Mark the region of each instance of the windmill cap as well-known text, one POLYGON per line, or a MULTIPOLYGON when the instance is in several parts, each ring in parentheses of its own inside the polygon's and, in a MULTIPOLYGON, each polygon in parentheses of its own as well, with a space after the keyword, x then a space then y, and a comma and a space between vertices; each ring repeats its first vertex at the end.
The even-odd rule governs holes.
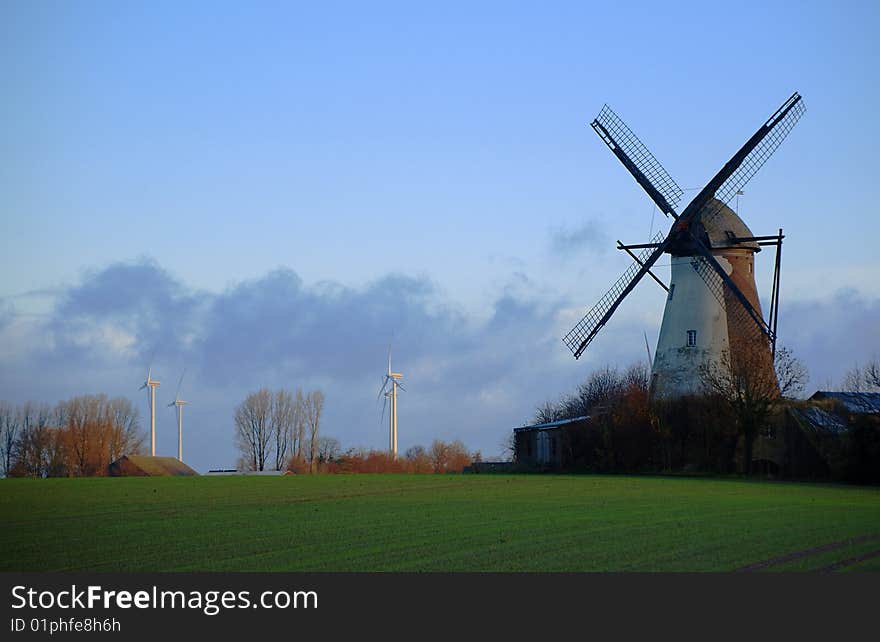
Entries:
POLYGON ((750 229, 734 211, 718 199, 713 198, 704 206, 696 218, 703 226, 708 236, 713 249, 731 247, 751 249, 756 252, 762 250, 756 241, 737 241, 736 239, 753 237, 754 235, 750 229), (715 210, 714 214, 709 221, 705 222, 701 219, 707 211, 715 210))

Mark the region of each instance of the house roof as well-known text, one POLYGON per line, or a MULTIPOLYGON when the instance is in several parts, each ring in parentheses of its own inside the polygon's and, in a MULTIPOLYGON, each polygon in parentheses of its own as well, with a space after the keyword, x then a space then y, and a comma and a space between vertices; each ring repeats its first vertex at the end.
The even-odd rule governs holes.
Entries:
MULTIPOLYGON (((126 455, 110 465, 120 467, 127 461, 128 465, 138 469, 148 476, 190 476, 199 474, 190 467, 184 463, 173 457, 157 457, 134 455, 126 455)), ((121 468, 119 469, 123 472, 127 472, 121 468)))
POLYGON ((519 427, 514 429, 514 432, 536 430, 543 430, 550 429, 584 420, 591 418, 587 415, 568 419, 557 420, 557 421, 519 427))
POLYGON ((835 433, 844 433, 847 429, 847 424, 843 419, 834 413, 825 410, 816 406, 805 406, 807 407, 792 409, 795 413, 809 424, 814 429, 820 429, 823 431, 835 433))
POLYGON ((810 398, 810 400, 819 400, 828 399, 836 401, 841 404, 850 412, 860 414, 876 414, 880 413, 880 392, 847 392, 825 391, 817 391, 810 398))

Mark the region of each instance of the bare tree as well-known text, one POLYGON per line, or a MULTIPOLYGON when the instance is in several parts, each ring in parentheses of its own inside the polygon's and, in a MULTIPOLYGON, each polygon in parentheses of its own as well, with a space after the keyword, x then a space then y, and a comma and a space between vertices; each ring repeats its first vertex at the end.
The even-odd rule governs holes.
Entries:
POLYGON ((867 383, 876 391, 880 391, 880 360, 874 359, 867 364, 865 371, 865 378, 867 383))
POLYGON ((293 433, 293 426, 296 410, 294 398, 289 391, 279 389, 273 396, 270 416, 271 422, 271 430, 274 437, 275 470, 286 470, 290 457, 290 450, 293 433))
POLYGON ((270 453, 272 434, 270 427, 271 418, 272 394, 265 388, 249 394, 246 398, 235 410, 234 420, 236 429, 236 441, 239 449, 250 470, 263 471, 270 453))
POLYGON ((318 441, 318 461, 323 462, 331 461, 338 458, 341 452, 341 444, 337 439, 330 437, 321 437, 318 441))
POLYGON ((21 423, 21 430, 15 449, 15 465, 18 470, 17 474, 35 477, 45 477, 49 475, 50 459, 55 439, 54 431, 49 427, 51 411, 48 405, 28 402, 20 410, 21 423))
POLYGON ((856 365, 845 374, 841 389, 846 392, 860 393, 861 392, 873 392, 880 391, 880 361, 873 359, 863 367, 856 365))
POLYGON ((292 420, 292 458, 299 461, 303 460, 304 443, 306 431, 306 403, 301 389, 298 388, 295 393, 294 406, 294 412, 292 420))
POLYGON ((444 472, 448 464, 449 456, 449 446, 444 441, 435 439, 432 444, 429 450, 429 455, 434 472, 444 472))
POLYGON ((779 388, 779 394, 783 397, 790 397, 802 392, 809 378, 808 370, 801 360, 794 356, 793 352, 787 347, 781 347, 777 349, 774 360, 774 368, 779 388))
POLYGON ((458 440, 450 443, 443 442, 442 440, 434 440, 429 451, 429 456, 435 473, 454 472, 460 472, 466 466, 471 464, 473 460, 462 441, 458 440))
POLYGON ((754 441, 760 429, 766 422, 772 407, 783 395, 802 389, 806 379, 806 368, 785 347, 777 350, 773 369, 768 367, 769 354, 761 343, 755 343, 754 349, 742 349, 732 358, 730 350, 723 351, 719 361, 708 361, 700 366, 700 378, 706 393, 722 402, 730 412, 744 443, 744 473, 750 474, 754 441))
POLYGON ((20 414, 17 408, 13 407, 10 403, 4 401, 0 403, 0 472, 4 477, 9 475, 12 468, 16 442, 20 425, 20 414))
POLYGON ((314 466, 317 460, 320 423, 325 399, 322 390, 315 390, 308 393, 305 398, 305 422, 308 432, 307 457, 309 464, 310 471, 314 473, 314 466))
POLYGON ((563 402, 555 402, 547 400, 537 407, 533 418, 534 424, 540 424, 553 422, 563 418, 564 413, 563 408, 563 402))

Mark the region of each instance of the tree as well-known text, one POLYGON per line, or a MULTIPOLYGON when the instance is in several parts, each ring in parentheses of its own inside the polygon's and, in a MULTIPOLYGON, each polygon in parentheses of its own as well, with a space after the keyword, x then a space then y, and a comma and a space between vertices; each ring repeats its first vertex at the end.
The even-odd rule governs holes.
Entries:
POLYGON ((460 440, 449 443, 434 439, 428 454, 435 473, 454 472, 461 472, 462 469, 472 463, 472 458, 465 446, 460 440))
POLYGON ((270 417, 272 402, 272 394, 264 388, 248 395, 244 401, 236 408, 234 417, 237 444, 247 464, 249 470, 263 471, 270 453, 270 446, 272 438, 272 432, 270 428, 270 417))
POLYGON ((857 365, 846 373, 841 387, 843 391, 856 393, 863 392, 876 392, 880 391, 880 360, 874 359, 867 363, 863 368, 857 365))
POLYGON ((803 391, 805 385, 809 379, 809 374, 805 365, 793 353, 788 347, 783 346, 777 349, 774 360, 774 372, 776 376, 779 388, 780 397, 791 397, 803 391))
POLYGON ((8 476, 12 468, 17 435, 20 425, 20 416, 18 410, 9 403, 5 401, 0 402, 0 473, 3 476, 8 476))
POLYGON ((24 475, 31 477, 45 477, 49 475, 50 457, 54 450, 54 444, 57 431, 49 427, 51 412, 49 406, 45 404, 39 405, 27 401, 22 408, 20 414, 22 420, 21 430, 15 450, 16 468, 24 475))
POLYGON ((274 437, 275 470, 286 470, 289 461, 293 435, 293 427, 297 410, 293 396, 286 390, 280 389, 273 395, 270 413, 270 429, 274 437))
POLYGON ((404 459, 406 463, 406 471, 413 473, 426 473, 434 471, 431 458, 422 445, 417 445, 407 449, 404 455, 404 459))
POLYGON ((341 444, 337 439, 330 437, 321 437, 318 441, 318 461, 322 463, 334 460, 338 458, 341 452, 341 444))
POLYGON ((563 402, 555 402, 548 400, 537 407, 533 419, 534 424, 550 423, 564 418, 563 402))
POLYGON ((321 417, 324 405, 324 394, 319 389, 308 393, 305 398, 304 408, 305 410, 305 425, 308 432, 308 449, 307 454, 310 472, 314 472, 314 467, 317 459, 319 435, 321 417))
POLYGON ((755 342, 753 349, 741 349, 733 357, 730 350, 724 350, 719 361, 710 360, 700 366, 700 378, 706 393, 720 401, 731 414, 739 434, 743 437, 744 453, 743 466, 745 474, 750 474, 754 441, 759 431, 765 424, 773 406, 784 395, 802 389, 808 373, 800 361, 794 357, 790 350, 783 348, 777 350, 773 368, 767 368, 768 353, 763 343, 755 342))
POLYGON ((118 397, 109 401, 105 395, 81 395, 62 403, 56 411, 56 418, 63 421, 59 428, 66 454, 66 466, 69 474, 75 476, 105 475, 109 464, 125 454, 137 454, 142 449, 144 437, 139 428, 137 411, 128 399, 118 397))

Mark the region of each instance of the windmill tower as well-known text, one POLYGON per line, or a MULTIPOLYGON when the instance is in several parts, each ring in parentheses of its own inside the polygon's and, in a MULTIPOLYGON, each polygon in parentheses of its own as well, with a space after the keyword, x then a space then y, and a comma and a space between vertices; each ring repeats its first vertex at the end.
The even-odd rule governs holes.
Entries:
POLYGON ((379 391, 377 398, 384 396, 382 417, 384 417, 385 406, 389 404, 389 451, 394 459, 398 457, 397 412, 397 394, 398 388, 405 391, 400 381, 404 375, 392 371, 391 360, 391 347, 389 344, 388 359, 388 368, 379 391))
POLYGON ((679 214, 675 209, 684 192, 640 140, 606 104, 591 126, 665 215, 674 219, 668 234, 659 233, 647 244, 623 245, 619 240, 617 247, 630 255, 634 262, 599 301, 563 339, 577 359, 646 273, 668 293, 652 370, 651 388, 654 395, 669 397, 700 393, 699 366, 709 361, 720 362, 726 350, 733 360, 744 354, 758 354, 758 367, 768 368, 771 378, 777 331, 782 230, 772 236, 755 236, 728 204, 776 150, 806 110, 800 95, 795 92, 757 131, 679 214), (754 254, 767 244, 777 247, 769 320, 763 318, 754 277, 754 254), (664 253, 671 256, 671 278, 668 287, 650 269, 664 253))
POLYGON ((180 399, 179 392, 185 374, 185 370, 179 381, 174 401, 168 404, 169 407, 176 406, 177 411, 178 431, 178 460, 183 462, 182 453, 182 409, 188 402, 180 399))
POLYGON ((149 388, 150 420, 150 428, 151 456, 155 457, 156 453, 155 442, 155 396, 156 388, 160 387, 160 382, 151 379, 151 368, 149 368, 147 378, 139 390, 149 388))

